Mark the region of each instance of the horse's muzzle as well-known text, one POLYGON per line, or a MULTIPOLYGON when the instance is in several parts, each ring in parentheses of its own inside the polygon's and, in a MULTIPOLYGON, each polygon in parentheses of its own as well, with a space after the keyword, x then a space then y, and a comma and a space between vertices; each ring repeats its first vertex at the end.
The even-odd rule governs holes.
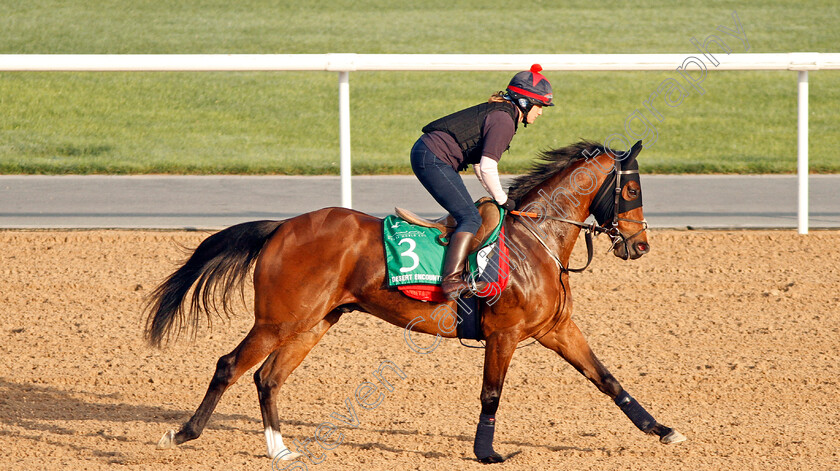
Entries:
POLYGON ((615 256, 624 260, 634 260, 639 258, 650 251, 650 246, 648 242, 644 240, 624 240, 624 241, 617 243, 613 251, 615 256))
POLYGON ((638 256, 633 258, 637 258, 647 253, 650 251, 650 247, 648 243, 646 242, 635 242, 637 243, 633 244, 634 247, 638 256))

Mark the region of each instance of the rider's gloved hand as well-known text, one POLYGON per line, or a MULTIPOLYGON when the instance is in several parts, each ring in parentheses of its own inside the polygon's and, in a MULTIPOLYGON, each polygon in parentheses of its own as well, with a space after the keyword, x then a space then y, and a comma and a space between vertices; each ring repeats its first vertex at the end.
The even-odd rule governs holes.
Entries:
POLYGON ((509 212, 515 210, 516 208, 516 204, 511 198, 507 198, 505 202, 501 205, 505 210, 509 212))

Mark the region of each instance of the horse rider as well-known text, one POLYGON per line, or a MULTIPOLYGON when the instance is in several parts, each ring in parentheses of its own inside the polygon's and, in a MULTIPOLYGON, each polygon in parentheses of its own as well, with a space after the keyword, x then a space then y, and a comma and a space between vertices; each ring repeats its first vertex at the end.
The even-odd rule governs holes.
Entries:
POLYGON ((520 122, 526 127, 542 115, 542 106, 552 106, 552 88, 549 82, 541 73, 542 67, 535 63, 529 70, 517 73, 510 81, 506 89, 492 95, 487 102, 454 113, 427 124, 422 130, 424 134, 415 143, 411 151, 411 165, 416 176, 437 202, 455 218, 457 226, 450 238, 443 269, 442 289, 447 296, 454 297, 469 286, 462 276, 470 242, 483 221, 463 181, 457 173, 472 164, 476 175, 483 186, 499 205, 509 211, 515 209, 515 202, 508 198, 500 183, 497 165, 503 152, 507 150, 520 122))

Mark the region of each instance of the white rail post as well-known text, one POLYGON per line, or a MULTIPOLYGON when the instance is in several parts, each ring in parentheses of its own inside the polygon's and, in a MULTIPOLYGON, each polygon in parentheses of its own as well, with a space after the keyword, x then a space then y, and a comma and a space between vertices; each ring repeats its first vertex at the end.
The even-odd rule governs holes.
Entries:
POLYGON ((349 71, 339 71, 339 116, 340 138, 340 163, 341 185, 341 205, 345 208, 352 209, 351 171, 350 132, 350 112, 349 89, 349 71))
POLYGON ((798 176, 798 234, 807 234, 809 229, 809 170, 808 137, 808 70, 800 70, 798 73, 798 164, 797 168, 798 176))

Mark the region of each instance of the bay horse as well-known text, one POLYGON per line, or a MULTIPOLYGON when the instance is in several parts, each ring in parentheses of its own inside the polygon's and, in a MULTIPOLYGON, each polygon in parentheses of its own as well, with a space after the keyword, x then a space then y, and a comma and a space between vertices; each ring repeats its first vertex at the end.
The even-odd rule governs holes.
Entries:
MULTIPOLYGON (((219 359, 205 396, 194 414, 177 432, 169 430, 157 445, 169 449, 200 436, 224 391, 249 369, 266 359, 254 374, 269 456, 273 459, 303 459, 283 444, 276 401, 280 387, 315 345, 345 312, 361 311, 413 332, 455 338, 454 317, 442 323, 435 303, 416 301, 387 286, 381 218, 345 208, 325 208, 282 221, 257 221, 235 225, 209 236, 198 246, 187 261, 152 292, 147 303, 146 339, 156 347, 199 323, 200 317, 222 310, 230 314, 233 294, 240 293, 253 266, 255 324, 233 351, 219 359)), ((514 179, 508 193, 522 211, 503 220, 506 239, 521 255, 510 271, 507 288, 492 302, 480 302, 481 330, 486 343, 479 417, 473 451, 479 462, 496 463, 505 459, 493 449, 495 417, 508 367, 518 343, 531 338, 558 354, 610 397, 642 432, 657 436, 665 445, 686 440, 682 434, 657 422, 620 384, 597 358, 571 317, 572 309, 568 262, 579 233, 584 230, 592 259, 590 233, 597 229, 611 236, 614 255, 625 260, 638 258, 649 252, 636 157, 642 147, 640 140, 630 151, 618 152, 593 142, 583 141, 565 148, 543 152, 529 173, 514 179), (583 223, 591 213, 599 224, 583 223)))

